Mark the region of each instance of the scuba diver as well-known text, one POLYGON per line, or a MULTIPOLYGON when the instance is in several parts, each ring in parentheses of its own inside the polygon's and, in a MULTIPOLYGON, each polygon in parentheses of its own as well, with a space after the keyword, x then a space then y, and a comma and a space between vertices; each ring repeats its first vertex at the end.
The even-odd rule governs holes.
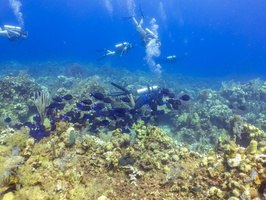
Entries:
POLYGON ((156 63, 163 64, 161 63, 166 63, 173 64, 177 62, 177 56, 175 55, 170 55, 172 56, 168 56, 164 59, 158 59, 157 58, 156 63))
POLYGON ((0 28, 0 35, 3 36, 7 37, 9 41, 13 42, 14 41, 26 39, 28 35, 28 32, 22 30, 22 28, 17 26, 4 25, 4 29, 0 28))
POLYGON ((182 95, 178 99, 174 100, 175 95, 172 93, 170 93, 168 89, 159 88, 158 86, 148 86, 144 88, 140 89, 139 88, 136 92, 137 95, 141 95, 135 100, 134 101, 133 93, 121 86, 112 82, 111 84, 117 88, 121 90, 121 92, 117 92, 106 94, 109 96, 117 96, 126 95, 129 99, 129 101, 131 108, 138 109, 142 107, 144 105, 149 105, 149 107, 153 110, 157 109, 157 106, 160 106, 166 104, 168 108, 172 108, 176 110, 181 103, 180 99, 181 100, 183 101, 187 101, 191 98, 186 94, 182 95), (163 98, 164 96, 170 98, 166 101, 164 101, 163 98))
POLYGON ((120 43, 116 45, 115 44, 115 49, 116 47, 115 51, 113 51, 106 49, 101 50, 97 50, 97 52, 108 52, 101 57, 96 60, 101 60, 105 58, 107 56, 111 55, 115 55, 120 54, 120 57, 125 54, 131 49, 133 48, 133 45, 132 44, 127 42, 122 42, 124 43, 120 43))
POLYGON ((151 29, 145 28, 145 30, 142 26, 144 22, 144 16, 141 8, 140 7, 141 16, 141 20, 138 22, 134 16, 123 18, 126 19, 132 19, 138 33, 142 41, 142 45, 145 46, 147 46, 151 44, 151 42, 154 42, 157 46, 161 46, 161 43, 158 37, 159 36, 150 30, 151 29))
POLYGON ((158 59, 154 60, 157 62, 155 63, 164 64, 174 64, 180 61, 183 61, 187 55, 188 54, 185 54, 182 56, 177 57, 176 55, 167 56, 166 58, 162 59, 158 59))
POLYGON ((142 45, 144 46, 148 46, 151 42, 152 41, 154 41, 155 42, 157 46, 161 46, 161 43, 158 37, 158 35, 157 35, 150 30, 151 29, 145 28, 145 30, 142 26, 142 25, 144 21, 144 19, 143 15, 139 23, 137 21, 135 17, 133 16, 131 17, 136 28, 136 30, 139 34, 140 37, 142 41, 142 45))

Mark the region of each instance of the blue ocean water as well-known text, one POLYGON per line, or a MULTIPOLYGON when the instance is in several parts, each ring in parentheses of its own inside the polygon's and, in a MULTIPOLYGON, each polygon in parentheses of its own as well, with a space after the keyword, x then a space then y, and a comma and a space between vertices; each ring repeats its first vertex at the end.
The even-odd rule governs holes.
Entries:
MULTIPOLYGON (((141 16, 138 6, 141 6, 145 18, 144 25, 148 27, 151 19, 155 17, 158 27, 158 32, 162 45, 160 49, 162 58, 174 54, 184 59, 174 64, 162 64, 162 70, 169 73, 177 73, 197 77, 222 77, 232 75, 252 75, 263 77, 266 71, 266 12, 266 2, 262 0, 251 1, 229 0, 155 0, 149 1, 139 0, 22 0, 20 9, 24 22, 24 29, 30 33, 25 41, 11 43, 4 37, 0 37, 1 47, 0 62, 13 61, 24 63, 39 62, 51 60, 62 61, 86 62, 101 65, 108 63, 114 66, 120 66, 132 71, 140 69, 146 71, 150 70, 145 60, 145 50, 131 20, 125 20, 121 18, 133 15, 139 20, 141 16), (112 56, 100 61, 96 61, 101 55, 95 50, 104 48, 113 49, 114 45, 126 41, 134 44, 134 48, 126 55, 121 58, 117 56, 112 56)), ((0 7, 0 27, 6 24, 13 25, 20 25, 8 0, 2 0, 0 7)))

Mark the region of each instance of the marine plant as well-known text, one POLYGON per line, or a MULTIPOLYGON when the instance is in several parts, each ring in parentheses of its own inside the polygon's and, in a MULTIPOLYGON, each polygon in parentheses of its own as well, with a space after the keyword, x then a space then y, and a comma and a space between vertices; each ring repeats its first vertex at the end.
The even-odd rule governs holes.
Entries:
POLYGON ((36 107, 41 118, 41 123, 43 123, 45 118, 46 118, 46 109, 49 105, 51 100, 49 92, 46 90, 42 90, 40 91, 34 92, 34 103, 36 107))
POLYGON ((7 179, 13 174, 15 174, 13 170, 16 168, 18 168, 24 162, 24 158, 21 156, 11 156, 9 157, 5 157, 7 158, 0 157, 0 185, 4 183, 4 182, 9 180, 7 179))

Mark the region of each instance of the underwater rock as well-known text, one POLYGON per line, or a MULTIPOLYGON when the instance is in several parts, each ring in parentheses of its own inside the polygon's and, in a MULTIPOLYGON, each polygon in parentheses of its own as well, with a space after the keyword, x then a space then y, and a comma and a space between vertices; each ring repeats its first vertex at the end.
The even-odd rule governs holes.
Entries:
POLYGON ((242 161, 242 158, 240 154, 236 154, 235 157, 228 159, 227 162, 228 165, 233 168, 236 167, 238 167, 239 166, 241 161, 242 161))
POLYGON ((11 192, 9 192, 4 195, 2 200, 15 200, 15 195, 11 192))
POLYGON ((218 198, 216 197, 221 198, 223 197, 223 195, 222 191, 218 188, 214 186, 210 188, 208 192, 208 196, 215 198, 218 198))
POLYGON ((258 143, 256 142, 258 141, 253 140, 249 142, 251 143, 249 145, 246 149, 247 154, 254 154, 252 155, 256 154, 257 150, 258 143))
POLYGON ((107 200, 109 199, 105 196, 101 196, 96 200, 107 200))

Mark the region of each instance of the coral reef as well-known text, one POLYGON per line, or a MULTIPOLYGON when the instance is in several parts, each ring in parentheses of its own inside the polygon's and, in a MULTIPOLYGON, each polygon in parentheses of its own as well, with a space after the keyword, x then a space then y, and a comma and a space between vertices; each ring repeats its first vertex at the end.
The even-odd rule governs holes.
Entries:
POLYGON ((147 126, 140 121, 132 127, 136 133, 134 143, 130 142, 132 138, 129 134, 122 133, 120 129, 114 130, 109 140, 105 142, 94 136, 83 134, 84 131, 62 123, 58 123, 58 130, 48 137, 35 144, 31 138, 25 138, 17 155, 12 156, 9 151, 13 144, 3 139, 3 145, 1 156, 2 163, 0 176, 2 181, 2 188, 1 192, 3 196, 14 195, 14 199, 100 199, 104 198, 113 199, 144 199, 156 198, 163 199, 202 199, 206 198, 213 199, 262 198, 265 193, 264 185, 266 180, 265 171, 266 157, 264 148, 258 148, 253 139, 245 150, 233 142, 221 144, 219 153, 213 151, 203 154, 190 150, 185 145, 178 145, 159 128, 154 126, 147 126))
MULTIPOLYGON (((252 80, 245 83, 223 83, 221 88, 215 90, 206 86, 206 81, 198 81, 178 76, 168 76, 168 80, 159 80, 144 72, 137 72, 133 74, 123 69, 119 70, 106 66, 83 66, 75 63, 60 70, 68 76, 56 73, 52 76, 39 78, 37 82, 44 82, 42 86, 35 83, 26 73, 22 72, 17 76, 10 74, 0 80, 0 95, 1 103, 0 109, 3 119, 8 116, 12 118, 12 123, 2 123, 0 129, 0 198, 7 199, 110 199, 232 199, 266 199, 266 138, 265 134, 266 114, 260 111, 265 109, 266 83, 258 79, 252 80), (50 119, 45 119, 42 125, 38 124, 32 127, 24 126, 19 130, 11 128, 17 122, 24 122, 33 119, 32 115, 37 113, 34 103, 33 93, 42 89, 44 85, 49 88, 52 98, 72 93, 73 99, 64 102, 66 112, 77 111, 75 104, 89 97, 91 93, 96 91, 105 94, 116 91, 108 84, 114 80, 131 90, 155 83, 160 83, 178 94, 188 93, 191 97, 191 102, 184 102, 177 111, 171 108, 165 111, 165 115, 156 117, 152 116, 153 122, 148 124, 142 117, 130 127, 129 135, 123 128, 116 128, 108 131, 103 124, 96 132, 88 128, 88 123, 81 123, 64 120, 65 114, 61 109, 54 109, 54 114, 57 118, 52 125, 50 119), (41 133, 50 133, 45 136, 30 138, 41 133)), ((129 108, 128 104, 116 98, 114 102, 108 104, 106 109, 117 107, 129 108)), ((146 116, 150 116, 150 107, 143 107, 141 111, 146 116)), ((51 67, 59 70, 60 64, 50 63, 51 67)), ((79 115, 91 114, 91 111, 80 111, 79 115)), ((162 109, 166 109, 166 105, 162 105, 162 109)), ((97 101, 92 99, 93 104, 97 101)))
POLYGON ((0 79, 0 113, 1 111, 3 117, 7 117, 8 116, 12 118, 12 119, 16 119, 20 121, 26 121, 31 114, 36 110, 33 101, 32 96, 33 98, 33 92, 41 88, 40 87, 40 86, 33 81, 33 80, 29 78, 28 74, 24 71, 21 71, 17 76, 10 74, 7 76, 0 79))

